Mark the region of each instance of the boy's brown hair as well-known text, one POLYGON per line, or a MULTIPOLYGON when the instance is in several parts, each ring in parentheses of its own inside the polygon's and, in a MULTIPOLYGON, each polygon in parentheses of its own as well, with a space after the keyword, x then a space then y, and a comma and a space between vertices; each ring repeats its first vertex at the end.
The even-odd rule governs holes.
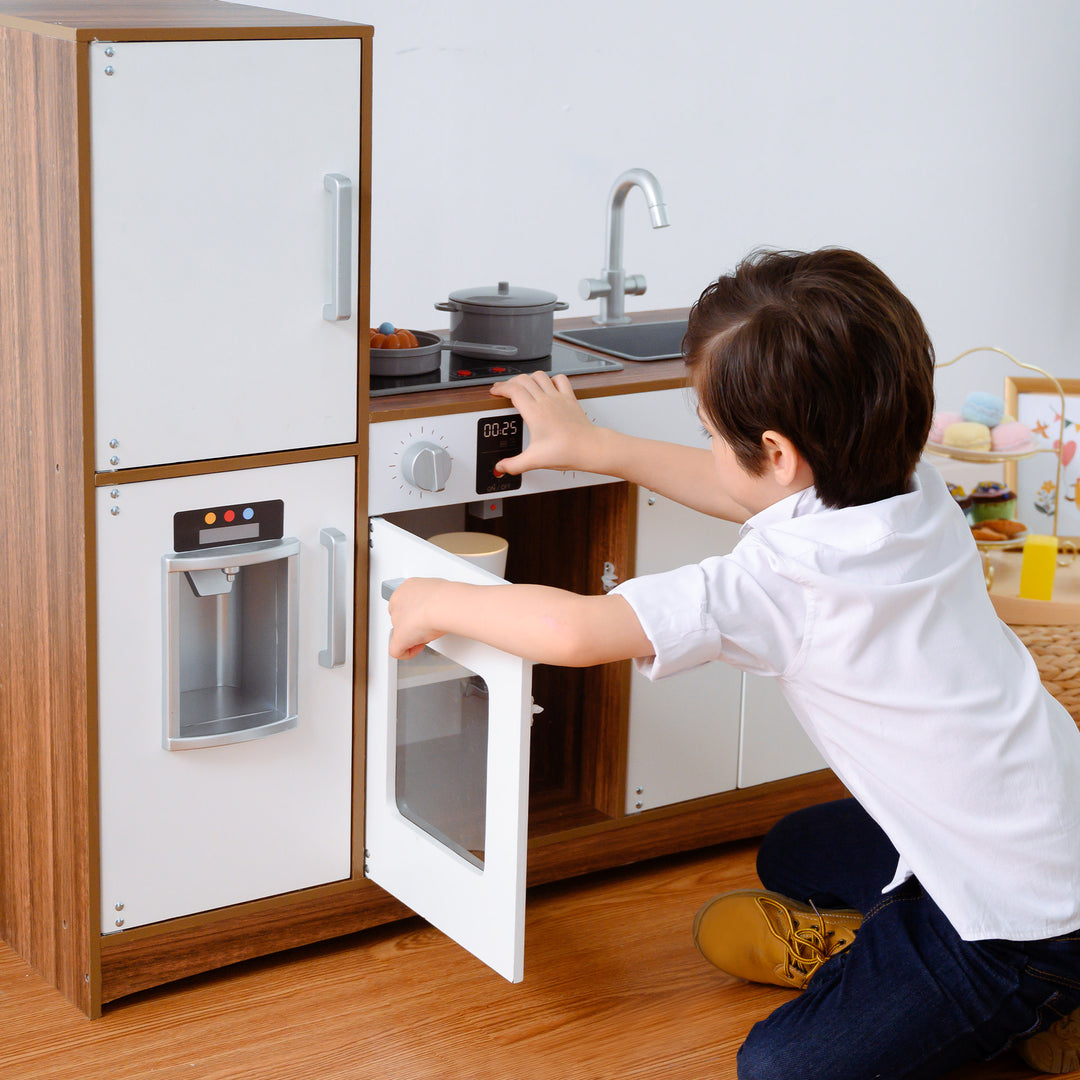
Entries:
POLYGON ((855 251, 824 249, 811 253, 758 251, 707 288, 693 307, 684 344, 691 379, 706 417, 732 448, 741 466, 752 475, 760 475, 766 465, 761 437, 770 428, 789 438, 811 467, 818 495, 828 507, 858 505, 904 493, 925 444, 934 410, 934 352, 918 311, 879 268, 855 251))

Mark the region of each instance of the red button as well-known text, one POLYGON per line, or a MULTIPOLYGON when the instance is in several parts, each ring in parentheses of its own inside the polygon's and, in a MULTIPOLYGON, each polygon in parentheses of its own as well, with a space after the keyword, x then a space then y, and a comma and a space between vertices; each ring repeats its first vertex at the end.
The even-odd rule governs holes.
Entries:
POLYGON ((232 522, 235 518, 235 514, 233 510, 228 510, 224 512, 223 517, 226 522, 232 522))
POLYGON ((507 369, 504 367, 492 367, 490 372, 497 374, 502 374, 507 372, 507 369))
POLYGON ((455 373, 459 377, 469 377, 474 373, 468 369, 460 369, 455 373))

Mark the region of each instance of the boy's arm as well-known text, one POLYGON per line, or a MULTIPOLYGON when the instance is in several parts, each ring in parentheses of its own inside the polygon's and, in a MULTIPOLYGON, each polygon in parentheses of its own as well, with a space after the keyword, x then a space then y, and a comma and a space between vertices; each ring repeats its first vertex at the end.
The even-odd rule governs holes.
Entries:
POLYGON ((629 603, 619 595, 585 596, 545 586, 516 584, 500 585, 475 585, 430 578, 410 578, 399 585, 390 598, 389 609, 393 628, 389 653, 400 660, 416 655, 425 644, 446 633, 453 633, 485 643, 535 662, 575 668, 653 654, 653 649, 629 603))
POLYGON ((711 451, 631 436, 592 424, 581 408, 565 375, 557 375, 554 381, 541 372, 493 384, 491 394, 509 399, 522 416, 529 430, 530 444, 520 455, 498 462, 498 470, 513 475, 539 468, 588 471, 613 476, 639 485, 707 515, 741 523, 746 520, 747 512, 720 489, 711 451))

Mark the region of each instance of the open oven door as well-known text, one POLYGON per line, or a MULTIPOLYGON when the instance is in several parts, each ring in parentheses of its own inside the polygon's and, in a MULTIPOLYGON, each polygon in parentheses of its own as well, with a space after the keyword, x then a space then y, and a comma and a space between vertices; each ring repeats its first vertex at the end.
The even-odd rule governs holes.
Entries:
POLYGON ((371 520, 366 813, 365 838, 367 876, 510 981, 522 980, 530 727, 532 710, 530 663, 478 642, 449 634, 435 641, 415 659, 397 662, 387 653, 391 629, 387 599, 400 580, 414 576, 437 577, 491 585, 503 580, 379 518, 371 520))

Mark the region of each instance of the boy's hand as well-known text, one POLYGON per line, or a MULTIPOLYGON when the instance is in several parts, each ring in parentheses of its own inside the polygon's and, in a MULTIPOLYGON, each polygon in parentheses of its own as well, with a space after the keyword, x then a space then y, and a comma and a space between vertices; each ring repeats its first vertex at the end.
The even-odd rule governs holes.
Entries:
POLYGON ((521 454, 499 461, 495 468, 496 472, 516 475, 533 469, 544 468, 564 471, 574 469, 589 470, 596 454, 594 449, 600 430, 586 416, 574 394, 568 377, 559 373, 553 381, 545 372, 517 375, 509 380, 493 384, 489 391, 495 396, 506 397, 521 414, 529 430, 529 445, 521 454))
POLYGON ((411 659, 421 652, 426 644, 442 635, 444 631, 430 625, 424 614, 431 598, 443 582, 439 579, 427 578, 408 578, 394 590, 389 600, 389 609, 392 625, 389 652, 396 659, 411 659))

